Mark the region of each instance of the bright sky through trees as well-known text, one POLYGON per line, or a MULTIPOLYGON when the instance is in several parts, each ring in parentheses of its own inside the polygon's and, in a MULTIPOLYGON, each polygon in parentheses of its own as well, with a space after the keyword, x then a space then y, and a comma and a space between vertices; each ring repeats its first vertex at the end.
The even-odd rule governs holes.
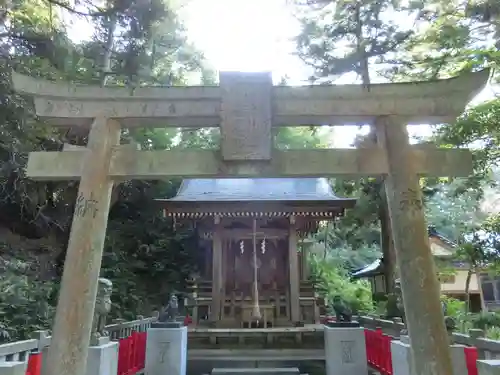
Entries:
POLYGON ((300 25, 291 15, 285 0, 191 0, 181 13, 185 20, 189 35, 196 46, 204 51, 207 57, 218 70, 261 71, 273 71, 276 80, 286 75, 291 78, 291 84, 300 84, 300 81, 307 77, 307 71, 298 57, 293 56, 294 44, 291 38, 300 31, 300 25))
MULTIPOLYGON (((292 38, 299 33, 299 23, 293 16, 286 0, 184 0, 185 4, 179 14, 187 27, 189 39, 204 53, 209 62, 216 70, 245 71, 273 71, 274 80, 278 81, 285 76, 289 84, 294 85, 305 84, 310 72, 300 59, 293 54, 295 47, 292 38)), ((335 147, 349 147, 357 134, 366 133, 368 129, 360 129, 355 126, 335 127, 335 134, 332 134, 332 142, 335 147)), ((90 37, 93 31, 87 27, 88 32, 83 32, 86 28, 77 21, 70 33, 77 39, 90 37)), ((410 126, 409 131, 412 136, 424 137, 431 134, 430 126, 410 126)), ((476 101, 482 101, 492 96, 492 89, 488 87, 476 101)), ((347 75, 336 82, 339 83, 352 83, 355 78, 351 75, 347 75)))
MULTIPOLYGON (((305 84, 310 72, 298 57, 294 56, 295 44, 291 39, 300 32, 300 24, 292 15, 286 0, 190 0, 181 13, 185 21, 190 39, 203 51, 210 62, 217 70, 248 71, 272 71, 276 81, 283 77, 288 77, 287 82, 292 85, 305 84)), ((349 147, 357 134, 367 134, 368 128, 360 129, 356 126, 336 127, 332 139, 332 144, 336 147, 349 147)), ((431 134, 431 129, 427 126, 414 126, 409 129, 414 136, 426 136, 431 134)), ((336 83, 352 83, 353 77, 349 75, 336 83)))

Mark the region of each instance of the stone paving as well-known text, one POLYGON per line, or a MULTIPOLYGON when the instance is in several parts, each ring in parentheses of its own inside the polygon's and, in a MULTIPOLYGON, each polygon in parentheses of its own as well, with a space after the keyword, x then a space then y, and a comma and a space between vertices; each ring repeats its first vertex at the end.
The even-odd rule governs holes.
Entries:
MULTIPOLYGON (((211 373, 211 375, 301 375, 299 370, 300 369, 296 368, 214 368, 211 373)), ((302 374, 303 375, 307 374, 302 374)))

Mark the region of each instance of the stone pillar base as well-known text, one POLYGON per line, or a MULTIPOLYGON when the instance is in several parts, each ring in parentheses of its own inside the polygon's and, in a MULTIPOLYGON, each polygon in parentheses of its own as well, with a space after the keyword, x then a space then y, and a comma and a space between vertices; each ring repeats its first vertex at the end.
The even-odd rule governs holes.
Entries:
POLYGON ((235 368, 214 368, 211 373, 211 375, 243 375, 241 374, 250 375, 300 375, 300 372, 298 368, 235 368))
POLYGON ((147 332, 146 356, 145 375, 186 375, 187 351, 187 327, 182 327, 178 328, 149 328, 147 332))
POLYGON ((119 342, 109 342, 98 346, 90 346, 89 349, 87 361, 87 368, 86 373, 89 375, 116 375, 118 371, 118 358, 119 342))
POLYGON ((326 375, 353 375, 368 374, 368 369, 364 328, 360 327, 331 327, 325 326, 324 331, 325 343, 326 375))
MULTIPOLYGON (((395 340, 391 341, 391 357, 393 369, 393 375, 414 375, 415 373, 410 347, 405 336, 404 340, 395 340)), ((453 375, 467 375, 468 371, 466 365, 464 348, 466 347, 462 345, 451 345, 450 348, 452 359, 453 375)))
POLYGON ((12 362, 0 362, 0 375, 25 375, 27 368, 27 362, 20 362, 14 361, 12 362))
POLYGON ((500 373, 500 360, 478 360, 477 363, 478 371, 479 375, 499 375, 500 373))

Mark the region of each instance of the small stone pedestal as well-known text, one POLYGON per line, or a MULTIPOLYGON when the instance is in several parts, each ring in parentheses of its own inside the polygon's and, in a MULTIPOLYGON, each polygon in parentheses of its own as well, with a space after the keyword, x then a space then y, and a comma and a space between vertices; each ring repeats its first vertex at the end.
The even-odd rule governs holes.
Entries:
POLYGON ((86 373, 89 375, 116 375, 118 371, 118 360, 119 342, 110 342, 108 337, 104 338, 100 338, 97 342, 92 342, 88 352, 86 373))
POLYGON ((27 362, 21 362, 15 361, 17 362, 0 362, 0 375, 25 375, 27 368, 27 362))
POLYGON ((500 375, 500 360, 478 360, 477 362, 477 366, 479 375, 500 375))
POLYGON ((326 375, 353 375, 368 374, 368 369, 364 329, 356 322, 350 322, 340 323, 331 323, 325 326, 324 336, 325 340, 326 375))
POLYGON ((187 351, 187 328, 176 322, 169 322, 165 323, 156 323, 149 328, 147 332, 146 354, 145 375, 186 375, 187 351))
POLYGON ((298 368, 239 368, 235 369, 227 368, 214 368, 211 373, 211 375, 300 375, 300 372, 298 368))
MULTIPOLYGON (((409 342, 407 337, 401 336, 402 341, 396 340, 391 341, 391 357, 393 369, 393 375, 414 375, 415 373, 409 342)), ((464 348, 466 347, 462 345, 451 345, 450 350, 452 359, 453 371, 453 375, 467 375, 468 371, 466 365, 464 348)))

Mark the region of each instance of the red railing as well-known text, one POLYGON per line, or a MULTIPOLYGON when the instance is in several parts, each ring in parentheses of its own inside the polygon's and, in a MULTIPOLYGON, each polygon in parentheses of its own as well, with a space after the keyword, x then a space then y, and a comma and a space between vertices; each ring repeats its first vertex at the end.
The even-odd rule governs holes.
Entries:
POLYGON ((133 332, 130 336, 119 340, 118 372, 118 375, 134 375, 145 368, 146 343, 147 333, 145 332, 133 332))
MULTIPOLYGON (((368 364, 383 375, 393 375, 392 365, 391 350, 390 343, 393 337, 383 334, 382 329, 370 330, 365 328, 365 334, 367 358, 368 364)), ((477 365, 478 355, 477 348, 473 347, 465 347, 464 350, 466 364, 468 372, 468 375, 478 375, 477 365)))
POLYGON ((27 368, 26 375, 40 375, 41 373, 42 361, 42 354, 40 353, 31 353, 28 359, 28 364, 27 368))
MULTIPOLYGON (((121 339, 119 341, 118 368, 117 375, 134 375, 145 368, 146 344, 147 332, 133 332, 129 337, 121 339)), ((26 375, 41 375, 42 361, 42 353, 31 353, 28 360, 26 375)))
MULTIPOLYGON (((145 368, 146 344, 147 332, 133 332, 130 336, 119 340, 118 375, 134 375, 145 368)), ((365 334, 367 358, 369 365, 380 372, 383 375, 393 375, 390 341, 393 337, 383 334, 382 329, 373 330, 365 329, 365 334)), ((465 347, 464 351, 468 375, 478 375, 476 362, 478 358, 477 348, 473 347, 465 347)), ((42 364, 42 353, 31 353, 28 360, 28 365, 26 375, 40 375, 42 364)), ((190 321, 185 321, 186 326, 190 321)))
POLYGON ((477 366, 478 355, 477 348, 475 347, 465 347, 464 350, 465 354, 466 368, 467 366, 468 375, 478 375, 478 371, 477 366))
POLYGON ((390 336, 383 334, 381 329, 374 330, 365 329, 366 348, 368 364, 383 375, 393 375, 390 343, 392 339, 390 336))

